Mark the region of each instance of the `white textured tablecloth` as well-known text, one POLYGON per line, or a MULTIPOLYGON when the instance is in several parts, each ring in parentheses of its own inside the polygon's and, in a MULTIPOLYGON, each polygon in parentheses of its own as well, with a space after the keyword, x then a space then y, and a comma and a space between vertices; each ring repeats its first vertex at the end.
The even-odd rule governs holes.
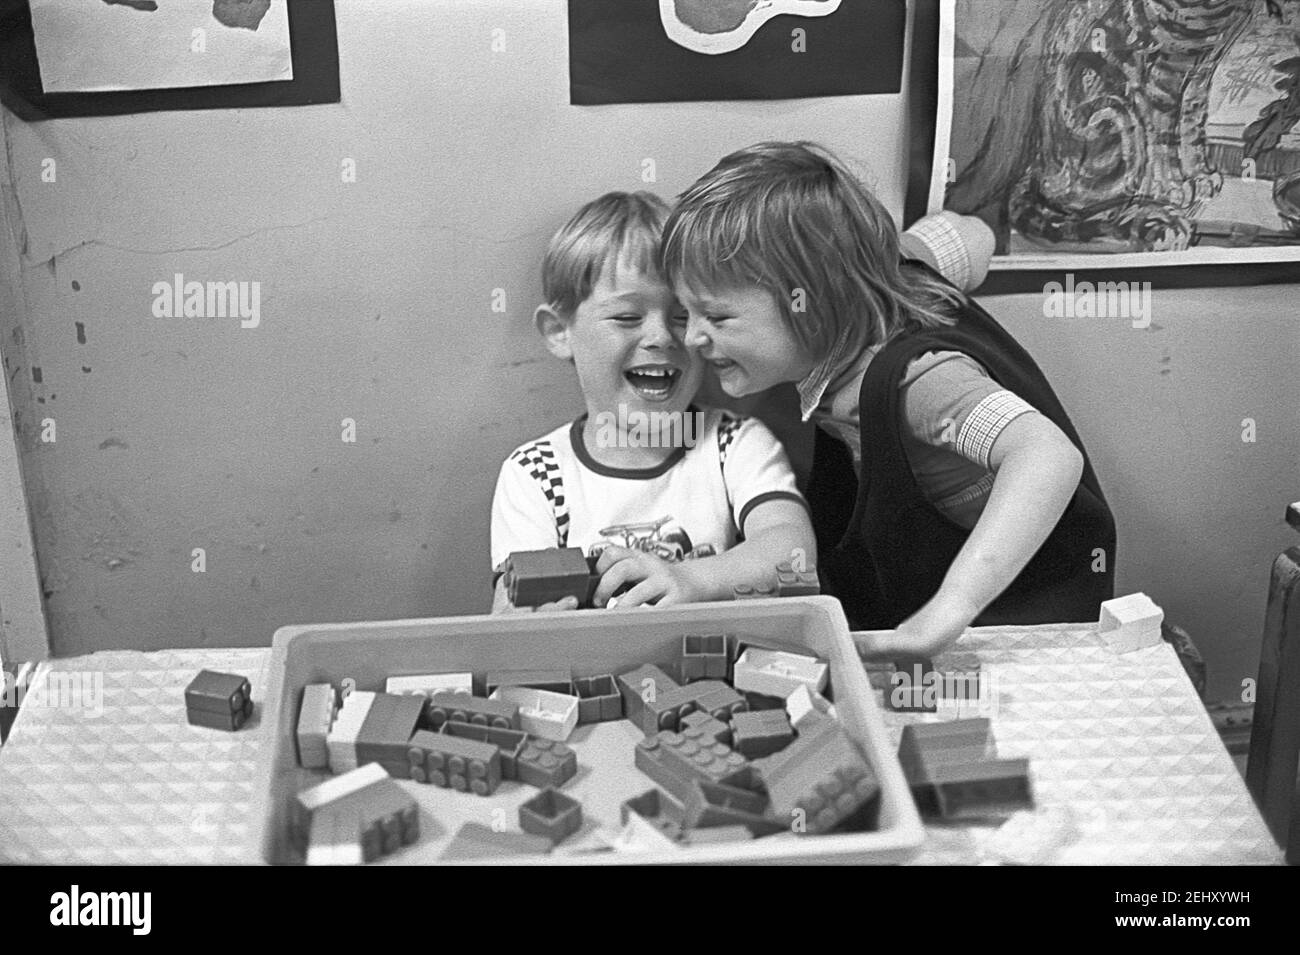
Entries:
MULTIPOLYGON (((997 683, 993 726, 1000 756, 1029 758, 1038 807, 1067 813, 1077 828, 1049 861, 1090 864, 1272 864, 1282 859, 1226 750, 1170 647, 1165 644, 1118 656, 1086 625, 972 629, 952 652, 936 660, 938 669, 960 669, 977 660, 997 683)), ((188 726, 182 691, 198 670, 205 668, 247 675, 256 701, 267 685, 265 648, 151 652, 112 651, 40 664, 34 683, 51 674, 103 675, 99 716, 82 698, 80 706, 24 705, 0 757, 0 861, 38 863, 248 863, 258 861, 250 851, 250 805, 263 708, 242 731, 231 733, 188 726)), ((992 826, 930 826, 918 863, 974 863, 987 860, 992 826)), ((884 713, 895 738, 907 722, 944 717, 884 713)))

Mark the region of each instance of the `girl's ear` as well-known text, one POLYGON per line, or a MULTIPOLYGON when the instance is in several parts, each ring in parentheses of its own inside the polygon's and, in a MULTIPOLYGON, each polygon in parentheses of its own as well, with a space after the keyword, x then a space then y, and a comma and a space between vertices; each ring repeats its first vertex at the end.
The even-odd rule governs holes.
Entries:
POLYGON ((548 305, 542 305, 536 309, 534 317, 535 325, 545 341, 548 350, 555 356, 564 360, 572 360, 573 355, 570 340, 570 323, 548 305))

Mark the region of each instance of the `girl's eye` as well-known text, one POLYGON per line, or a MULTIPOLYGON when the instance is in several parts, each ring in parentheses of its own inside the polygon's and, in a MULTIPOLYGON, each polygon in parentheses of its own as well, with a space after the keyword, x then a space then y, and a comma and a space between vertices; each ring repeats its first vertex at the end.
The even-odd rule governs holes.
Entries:
POLYGON ((689 316, 685 313, 673 315, 671 320, 676 323, 684 325, 689 322, 689 316))

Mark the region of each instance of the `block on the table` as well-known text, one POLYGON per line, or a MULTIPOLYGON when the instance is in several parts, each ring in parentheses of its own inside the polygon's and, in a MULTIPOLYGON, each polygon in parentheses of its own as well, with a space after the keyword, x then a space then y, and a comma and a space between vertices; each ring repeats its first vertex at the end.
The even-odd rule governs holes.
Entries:
POLYGON ((1127 652, 1158 644, 1161 640, 1162 609, 1143 593, 1136 593, 1102 602, 1099 624, 1099 631, 1109 646, 1117 652, 1127 652))
POLYGON ((680 687, 677 681, 668 676, 663 670, 652 664, 645 664, 633 670, 616 676, 616 680, 623 702, 624 717, 640 726, 647 701, 680 687))
POLYGON ((358 766, 356 747, 357 740, 376 695, 373 691, 354 691, 345 696, 327 738, 327 747, 331 772, 338 774, 355 770, 358 766))
POLYGON ((786 698, 785 709, 789 717, 791 724, 796 731, 801 732, 818 720, 837 717, 834 706, 819 693, 809 690, 806 685, 801 685, 786 698))
POLYGON ((575 696, 516 686, 499 686, 490 699, 517 707, 521 728, 529 734, 561 743, 567 739, 577 725, 579 699, 575 696))

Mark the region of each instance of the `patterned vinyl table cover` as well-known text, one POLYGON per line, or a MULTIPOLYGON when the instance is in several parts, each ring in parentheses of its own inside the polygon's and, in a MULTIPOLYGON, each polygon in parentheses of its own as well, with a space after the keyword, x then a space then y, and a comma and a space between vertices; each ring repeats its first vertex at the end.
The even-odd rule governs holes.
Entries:
MULTIPOLYGON (((918 864, 975 864, 1001 861, 1078 864, 1276 864, 1282 857, 1170 646, 1163 644, 1119 656, 1087 625, 971 629, 954 650, 934 661, 939 670, 961 670, 978 661, 996 689, 992 719, 999 756, 1029 758, 1038 810, 1014 818, 1000 834, 994 825, 930 825, 918 864)), ((267 649, 112 651, 40 664, 32 685, 55 673, 63 689, 102 679, 102 698, 83 691, 79 706, 51 706, 28 697, 0 754, 0 861, 9 863, 134 864, 252 863, 250 813, 262 710, 258 693, 267 686, 267 649), (234 734, 188 726, 185 716, 184 687, 203 668, 246 675, 260 704, 249 726, 234 734)), ((884 713, 895 742, 905 723, 951 716, 884 713)))

